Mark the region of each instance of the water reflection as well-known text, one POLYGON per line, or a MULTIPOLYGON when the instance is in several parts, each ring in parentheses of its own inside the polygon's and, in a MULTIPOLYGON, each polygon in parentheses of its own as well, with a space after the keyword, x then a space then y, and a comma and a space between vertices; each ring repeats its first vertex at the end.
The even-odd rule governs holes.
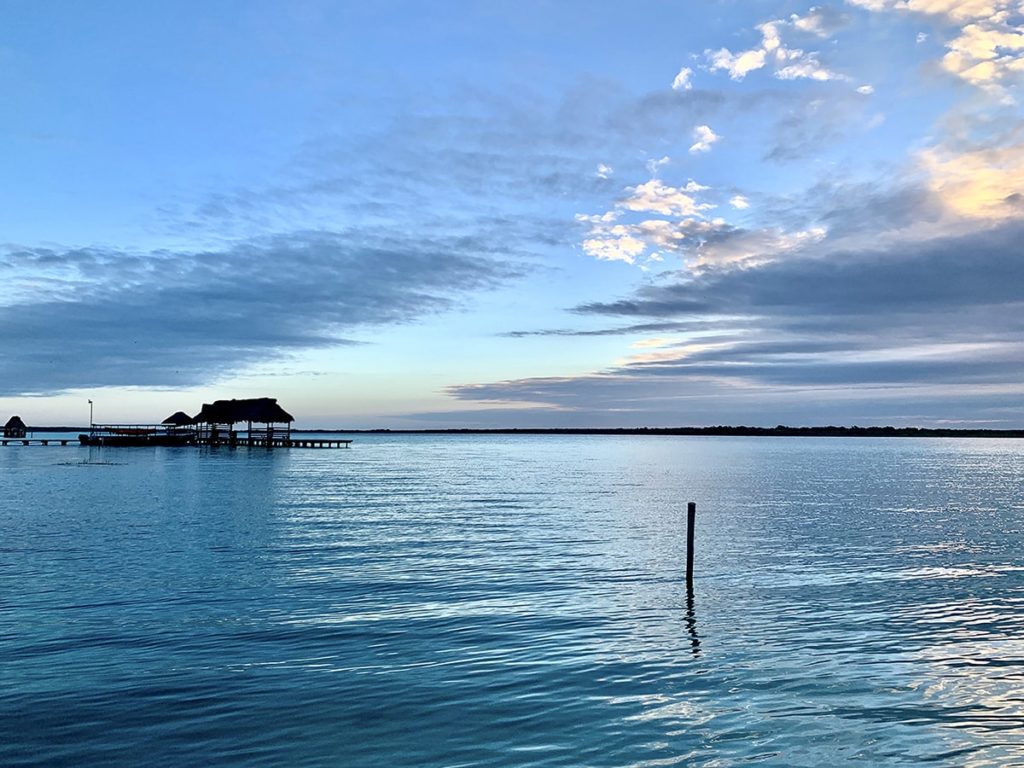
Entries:
POLYGON ((1024 715, 1024 582, 1018 556, 1024 543, 1024 443, 1009 443, 538 438, 367 438, 351 451, 291 453, 253 451, 110 453, 121 464, 86 472, 75 466, 88 451, 11 451, 0 458, 0 670, 0 764, 195 764, 214 757, 218 765, 481 766, 821 765, 843 760, 866 765, 1024 765, 1017 729, 1024 715), (680 601, 685 544, 678 515, 682 486, 709 511, 709 525, 700 529, 700 617, 693 583, 680 601))
POLYGON ((697 629, 697 625, 695 611, 694 593, 692 580, 687 580, 686 610, 686 620, 687 631, 690 637, 691 651, 694 657, 700 657, 700 641, 697 629))

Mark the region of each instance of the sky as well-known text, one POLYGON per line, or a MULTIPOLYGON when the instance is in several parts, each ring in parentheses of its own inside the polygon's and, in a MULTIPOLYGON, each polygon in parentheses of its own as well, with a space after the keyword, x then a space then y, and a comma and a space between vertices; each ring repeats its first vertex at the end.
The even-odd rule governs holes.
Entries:
POLYGON ((97 422, 152 422, 219 398, 273 396, 305 427, 368 428, 879 424, 1024 428, 1024 0, 849 0, 818 4, 752 1, 598 3, 568 0, 374 2, 211 0, 156 3, 5 0, 0 15, 0 414, 19 414, 30 424, 86 424, 91 398, 97 422))

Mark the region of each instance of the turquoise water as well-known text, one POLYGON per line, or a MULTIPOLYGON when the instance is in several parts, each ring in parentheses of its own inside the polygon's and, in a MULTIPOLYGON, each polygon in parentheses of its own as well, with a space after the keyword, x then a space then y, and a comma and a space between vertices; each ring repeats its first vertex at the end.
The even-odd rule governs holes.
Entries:
POLYGON ((358 437, 351 450, 0 448, 0 766, 576 766, 893 765, 1024 766, 1024 441, 542 436, 358 437), (697 575, 692 600, 685 589, 685 502, 698 502, 697 575))

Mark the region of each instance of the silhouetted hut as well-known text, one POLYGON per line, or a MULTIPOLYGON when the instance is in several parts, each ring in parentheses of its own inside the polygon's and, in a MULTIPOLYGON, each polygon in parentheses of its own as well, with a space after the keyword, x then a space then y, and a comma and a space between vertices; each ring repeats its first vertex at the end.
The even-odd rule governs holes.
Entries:
POLYGON ((182 411, 178 411, 162 421, 161 425, 166 427, 168 432, 179 435, 184 434, 188 434, 192 429, 194 423, 192 418, 182 411))
POLYGON ((179 427, 190 426, 194 423, 192 418, 182 411, 178 411, 161 422, 162 425, 173 427, 179 427))
POLYGON ((212 443, 223 442, 226 434, 229 441, 233 441, 234 424, 246 423, 248 436, 253 443, 264 443, 269 445, 275 437, 286 439, 290 437, 290 425, 295 419, 280 406, 275 398, 218 400, 211 404, 204 404, 201 411, 192 420, 200 429, 200 439, 212 443), (253 430, 253 423, 264 426, 260 429, 253 430))
POLYGON ((20 416, 14 415, 9 419, 4 428, 4 438, 24 438, 27 432, 27 428, 20 416))

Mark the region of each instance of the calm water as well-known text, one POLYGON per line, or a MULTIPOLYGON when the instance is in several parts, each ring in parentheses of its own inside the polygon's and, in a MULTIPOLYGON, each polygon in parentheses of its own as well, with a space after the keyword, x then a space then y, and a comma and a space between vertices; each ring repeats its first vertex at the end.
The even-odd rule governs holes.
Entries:
POLYGON ((351 451, 32 448, 0 447, 0 765, 471 766, 817 766, 849 761, 864 765, 1024 766, 1024 441, 575 437, 358 437, 351 451), (698 502, 697 577, 692 602, 685 590, 685 501, 698 502))

